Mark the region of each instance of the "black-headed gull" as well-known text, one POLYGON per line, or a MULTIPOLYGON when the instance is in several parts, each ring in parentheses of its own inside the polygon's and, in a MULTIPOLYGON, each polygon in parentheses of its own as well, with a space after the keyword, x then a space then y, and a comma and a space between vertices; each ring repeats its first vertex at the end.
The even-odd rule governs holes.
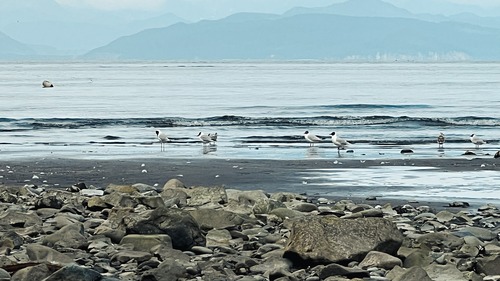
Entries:
POLYGON ((206 134, 202 132, 199 132, 198 137, 204 144, 216 142, 217 140, 217 133, 213 134, 206 134))
POLYGON ((305 131, 304 133, 304 137, 310 144, 310 146, 314 146, 314 143, 321 142, 322 140, 323 139, 315 135, 310 133, 309 131, 305 131))
POLYGON ((473 133, 470 137, 470 141, 474 144, 475 144, 477 150, 479 147, 479 146, 486 143, 487 142, 482 139, 478 137, 474 134, 473 133))
POLYGON ((169 142, 170 140, 165 133, 164 134, 161 130, 157 130, 155 131, 157 138, 158 138, 161 145, 161 151, 164 151, 164 143, 169 142))
POLYGON ((333 132, 329 135, 331 135, 332 143, 337 146, 338 150, 343 149, 345 149, 346 145, 347 146, 351 144, 347 141, 337 136, 338 135, 334 132, 333 132))

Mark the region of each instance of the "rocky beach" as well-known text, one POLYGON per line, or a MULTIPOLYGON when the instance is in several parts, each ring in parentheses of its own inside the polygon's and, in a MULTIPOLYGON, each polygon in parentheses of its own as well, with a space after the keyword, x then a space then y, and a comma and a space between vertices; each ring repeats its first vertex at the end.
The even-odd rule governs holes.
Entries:
MULTIPOLYGON (((268 161, 192 159, 147 160, 143 159, 117 161, 56 159, 41 159, 37 161, 2 161, 0 168, 0 280, 109 280, 338 280, 392 280, 396 281, 449 280, 500 280, 500 250, 498 222, 500 212, 495 204, 471 204, 461 201, 424 202, 407 198, 387 199, 371 196, 364 198, 325 196, 312 190, 295 187, 296 173, 305 167, 329 167, 332 161, 268 161)), ((478 169, 498 170, 493 158, 469 160, 393 160, 391 165, 428 165, 429 161, 443 170, 468 171, 478 169)), ((346 162, 345 166, 375 165, 377 161, 357 162, 346 162)))

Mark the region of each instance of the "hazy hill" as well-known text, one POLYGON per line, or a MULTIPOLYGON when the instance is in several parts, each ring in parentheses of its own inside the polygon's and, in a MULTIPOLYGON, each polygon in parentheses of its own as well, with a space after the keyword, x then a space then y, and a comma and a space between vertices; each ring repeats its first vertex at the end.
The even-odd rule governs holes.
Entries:
POLYGON ((17 41, 11 38, 4 33, 0 32, 0 59, 11 58, 17 58, 27 56, 31 56, 35 54, 35 51, 28 46, 17 41))
MULTIPOLYGON (((148 28, 164 27, 184 20, 170 13, 163 12, 119 11, 104 11, 87 8, 75 8, 61 5, 53 0, 24 0, 20 1, 10 0, 2 0, 0 4, 0 31, 12 38, 25 44, 40 46, 36 48, 40 55, 57 54, 57 49, 61 55, 74 54, 80 55, 94 48, 104 45, 121 36, 133 34, 148 28)), ((0 50, 4 49, 0 45, 0 50)))
POLYGON ((350 16, 369 17, 393 17, 416 18, 416 16, 405 9, 399 8, 389 3, 379 0, 350 0, 345 2, 334 4, 324 7, 311 8, 299 7, 293 8, 284 14, 288 16, 300 14, 333 14, 350 16))
POLYGON ((176 24, 166 28, 152 29, 141 32, 134 35, 120 38, 103 47, 95 49, 87 54, 86 58, 143 59, 270 59, 416 59, 444 59, 449 60, 472 59, 481 60, 500 59, 500 54, 497 50, 500 45, 500 30, 450 22, 442 23, 435 23, 412 19, 371 17, 353 17, 325 14, 302 14, 289 17, 279 17, 256 14, 239 14, 222 20, 214 21, 203 21, 192 24, 176 24))

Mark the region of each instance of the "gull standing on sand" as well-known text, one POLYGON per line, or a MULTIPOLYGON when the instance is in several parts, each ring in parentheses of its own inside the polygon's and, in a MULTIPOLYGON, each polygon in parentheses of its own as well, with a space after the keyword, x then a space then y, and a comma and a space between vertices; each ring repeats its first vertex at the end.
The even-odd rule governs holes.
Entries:
POLYGON ((209 144, 213 143, 217 141, 217 133, 213 134, 211 134, 209 133, 208 135, 204 133, 200 132, 199 131, 198 137, 202 142, 204 144, 209 144))
POLYGON ((155 132, 157 137, 159 140, 161 147, 161 151, 164 151, 164 143, 169 142, 170 140, 166 135, 166 134, 159 130, 156 130, 155 132))
POLYGON ((319 137, 310 133, 308 132, 310 131, 305 131, 304 133, 304 137, 310 144, 310 146, 314 146, 314 143, 321 142, 322 140, 323 139, 319 137))
POLYGON ((347 146, 351 144, 347 141, 337 136, 338 135, 334 132, 333 132, 329 135, 331 135, 332 143, 337 146, 337 147, 340 152, 340 149, 345 149, 345 146, 347 146))
POLYGON ((470 137, 470 140, 474 145, 475 143, 476 149, 479 149, 479 146, 486 143, 487 142, 478 137, 474 134, 473 133, 470 137))
POLYGON ((437 138, 438 148, 443 148, 444 143, 445 141, 445 137, 443 133, 441 131, 439 135, 437 138))

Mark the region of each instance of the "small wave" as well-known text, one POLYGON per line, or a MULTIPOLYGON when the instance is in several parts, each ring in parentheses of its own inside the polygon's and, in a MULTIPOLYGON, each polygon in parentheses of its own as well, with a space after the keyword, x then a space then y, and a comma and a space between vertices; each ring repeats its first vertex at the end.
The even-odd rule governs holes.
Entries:
POLYGON ((381 116, 377 115, 367 116, 328 116, 306 117, 249 117, 233 115, 224 115, 204 118, 184 118, 174 117, 152 118, 133 118, 117 119, 111 118, 107 119, 89 118, 46 118, 12 119, 5 121, 2 125, 1 131, 9 132, 13 131, 55 129, 69 129, 90 128, 139 126, 142 127, 180 127, 241 126, 282 127, 333 126, 404 126, 423 127, 464 126, 474 126, 489 127, 500 126, 500 118, 470 116, 450 118, 420 117, 398 116, 381 116))

